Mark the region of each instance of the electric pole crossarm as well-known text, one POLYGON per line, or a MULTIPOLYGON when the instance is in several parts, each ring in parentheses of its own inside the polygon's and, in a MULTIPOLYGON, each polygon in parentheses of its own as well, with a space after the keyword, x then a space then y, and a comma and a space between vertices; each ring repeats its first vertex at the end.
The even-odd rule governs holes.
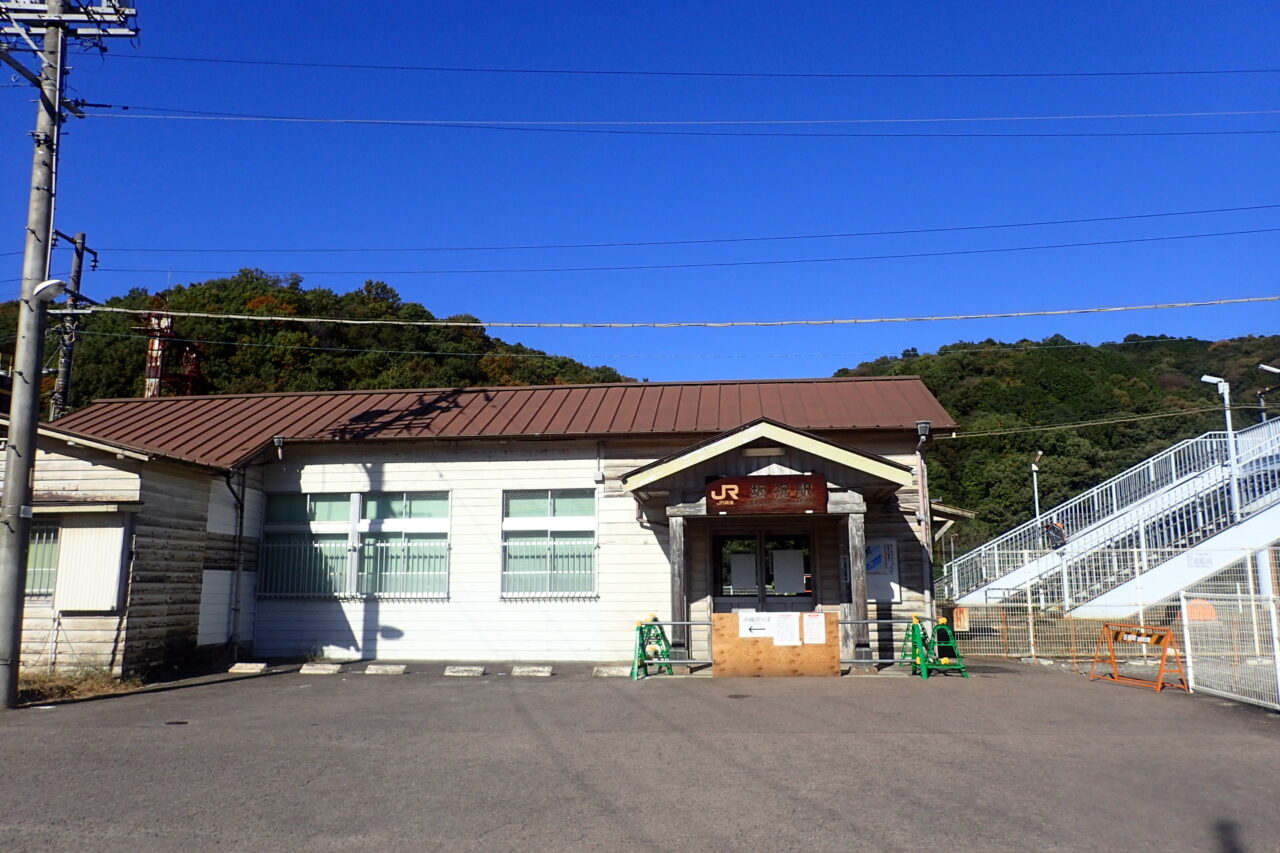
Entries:
MULTIPOLYGON (((0 48, 0 60, 8 65, 35 87, 40 88, 42 84, 39 76, 27 68, 11 56, 8 49, 0 48)), ((62 108, 79 118, 85 118, 85 113, 76 105, 64 98, 60 101, 62 108)))

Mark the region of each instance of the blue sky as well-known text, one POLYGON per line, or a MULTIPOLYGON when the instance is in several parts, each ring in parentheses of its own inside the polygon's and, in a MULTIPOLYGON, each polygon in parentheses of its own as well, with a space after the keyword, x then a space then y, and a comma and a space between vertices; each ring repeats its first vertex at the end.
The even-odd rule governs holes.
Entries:
MULTIPOLYGON (((1279 134, 1092 138, 745 138, 553 133, 445 128, 104 118, 71 121, 64 143, 57 227, 88 232, 104 268, 86 278, 86 291, 98 297, 208 278, 246 266, 303 274, 306 285, 348 290, 376 277, 441 316, 465 312, 493 321, 760 320, 997 312, 1275 295, 1280 233, 999 254, 805 264, 592 272, 420 275, 408 270, 681 264, 935 252, 1280 227, 1280 210, 974 232, 710 245, 557 250, 336 254, 131 252, 138 249, 398 248, 618 242, 791 235, 1039 221, 1280 203, 1279 134)), ((319 117, 477 121, 770 120, 969 117, 1280 110, 1280 74, 992 79, 789 79, 492 74, 290 68, 160 61, 140 55, 435 66, 797 72, 974 73, 1280 68, 1280 6, 1273 3, 714 3, 600 4, 348 3, 164 4, 139 0, 141 39, 112 44, 108 57, 77 56, 70 94, 152 115, 154 108, 319 117)), ((820 376, 878 355, 966 340, 1037 338, 1056 333, 1091 343, 1156 332, 1212 338, 1276 332, 1280 306, 1267 304, 1091 316, 881 326, 664 330, 495 330, 494 334, 651 380, 820 376)), ((750 128, 756 130, 983 133, 1280 130, 1278 115, 945 124, 750 128)), ((22 247, 34 112, 28 88, 0 87, 0 254, 22 247)), ((0 257, 1 279, 20 275, 21 257, 0 257)))

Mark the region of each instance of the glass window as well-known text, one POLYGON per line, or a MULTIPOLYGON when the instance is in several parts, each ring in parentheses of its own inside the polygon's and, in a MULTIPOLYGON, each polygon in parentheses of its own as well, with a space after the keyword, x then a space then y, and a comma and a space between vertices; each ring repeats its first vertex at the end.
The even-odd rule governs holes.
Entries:
POLYGON ((59 545, 59 528, 56 523, 36 522, 31 525, 30 533, 25 590, 27 596, 43 596, 52 595, 57 572, 59 545))
POLYGON ((344 522, 349 520, 350 495, 346 492, 332 494, 273 494, 267 496, 266 519, 268 523, 344 522))
POLYGON ((511 518, 528 518, 532 517, 541 518, 550 516, 549 501, 549 490, 525 490, 504 492, 504 517, 511 518))
POLYGON ((447 518, 449 507, 448 492, 381 492, 369 494, 365 499, 364 518, 368 520, 381 519, 430 519, 447 518))
POLYGON ((314 534, 307 532, 293 533, 267 533, 263 540, 258 583, 258 595, 280 597, 328 597, 344 594, 346 590, 348 542, 346 534, 314 534))
POLYGON ((512 518, 591 517, 595 515, 595 488, 586 489, 532 490, 517 490, 504 492, 504 517, 512 518))
POLYGON ((350 502, 350 495, 346 493, 339 494, 315 494, 309 495, 309 520, 317 522, 345 522, 349 520, 350 502))
POLYGON ((502 573, 502 594, 510 596, 549 596, 593 593, 595 588, 595 534, 590 531, 509 531, 504 536, 504 559, 502 573))
POLYGON ((266 509, 266 521, 273 523, 299 523, 308 521, 307 498, 306 494, 271 494, 267 496, 266 509))
POLYGON ((552 509, 551 515, 555 517, 590 517, 595 515, 595 489, 569 489, 567 490, 553 490, 550 494, 552 509))
POLYGON ((362 536, 358 585, 359 594, 392 597, 444 597, 447 593, 448 559, 447 534, 399 533, 371 533, 362 536))

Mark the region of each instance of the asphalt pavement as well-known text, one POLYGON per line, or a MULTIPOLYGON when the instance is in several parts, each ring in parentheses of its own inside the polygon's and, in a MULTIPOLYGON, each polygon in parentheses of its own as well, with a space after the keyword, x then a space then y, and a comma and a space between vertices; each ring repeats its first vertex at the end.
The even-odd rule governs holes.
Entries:
POLYGON ((1045 668, 1005 662, 976 665, 973 679, 887 677, 826 679, 594 678, 581 668, 543 679, 501 675, 446 679, 438 666, 413 667, 403 676, 273 674, 100 700, 0 713, 0 850, 8 851, 653 850, 868 850, 1271 851, 1280 846, 1280 813, 1275 804, 1280 715, 1211 698, 1100 683, 1045 668))

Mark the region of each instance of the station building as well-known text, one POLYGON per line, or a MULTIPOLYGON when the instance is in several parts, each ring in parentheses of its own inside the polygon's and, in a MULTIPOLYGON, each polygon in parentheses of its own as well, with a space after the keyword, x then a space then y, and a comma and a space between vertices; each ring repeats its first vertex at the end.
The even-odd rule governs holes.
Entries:
MULTIPOLYGON (((902 617, 931 611, 930 531, 961 513, 928 501, 921 434, 953 429, 955 423, 917 377, 895 377, 298 393, 101 400, 41 429, 23 654, 29 666, 105 666, 117 671, 145 670, 234 645, 258 658, 423 660, 622 661, 631 657, 635 621, 648 616, 695 622, 730 611, 835 611, 850 619, 902 617)), ((873 631, 843 635, 845 657, 883 657, 892 634, 873 631)), ((708 657, 706 629, 676 630, 677 656, 708 657)))

